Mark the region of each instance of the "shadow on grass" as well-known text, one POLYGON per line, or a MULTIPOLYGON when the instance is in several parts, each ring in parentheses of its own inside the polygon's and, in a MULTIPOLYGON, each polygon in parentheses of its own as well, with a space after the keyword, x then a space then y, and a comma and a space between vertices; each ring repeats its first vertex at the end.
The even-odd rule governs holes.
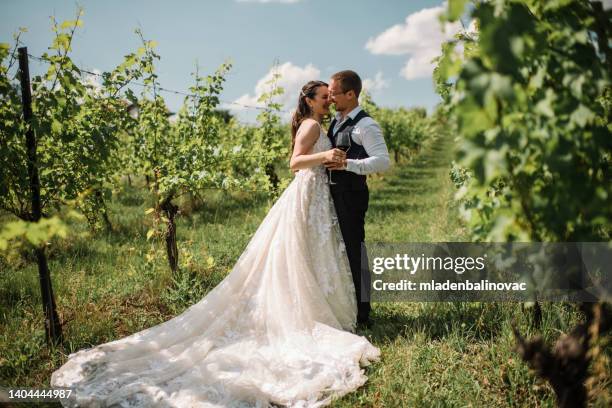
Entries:
POLYGON ((434 303, 428 304, 406 303, 416 306, 417 312, 408 314, 405 307, 384 306, 374 307, 372 315, 372 328, 361 331, 377 344, 391 342, 399 337, 412 338, 414 334, 421 333, 429 340, 440 340, 453 336, 458 336, 480 340, 492 340, 502 331, 503 326, 507 321, 506 313, 500 313, 500 307, 493 303, 472 303, 464 302, 451 304, 443 303, 434 303))
POLYGON ((216 193, 210 200, 206 201, 200 206, 192 211, 185 211, 182 215, 191 221, 197 216, 197 219, 205 223, 216 223, 220 222, 225 223, 232 218, 237 217, 241 217, 246 212, 250 212, 255 208, 265 203, 270 198, 265 194, 238 194, 216 193))
MULTIPOLYGON (((416 194, 422 195, 426 195, 431 194, 438 190, 437 186, 433 184, 423 185, 420 183, 410 182, 402 185, 391 187, 386 187, 384 190, 384 197, 399 197, 403 198, 415 195, 416 194)), ((377 200, 381 198, 379 191, 372 192, 372 199, 377 200)))
POLYGON ((396 200, 392 202, 388 201, 383 201, 379 200, 372 202, 369 206, 369 211, 375 212, 379 212, 385 215, 390 215, 390 212, 398 212, 409 211, 414 213, 418 213, 427 207, 427 203, 423 202, 418 204, 410 204, 396 200))
POLYGON ((77 239, 57 241, 54 245, 50 245, 47 250, 47 258, 49 262, 63 262, 76 259, 92 258, 97 258, 101 256, 101 254, 92 243, 91 238, 81 238, 77 239))

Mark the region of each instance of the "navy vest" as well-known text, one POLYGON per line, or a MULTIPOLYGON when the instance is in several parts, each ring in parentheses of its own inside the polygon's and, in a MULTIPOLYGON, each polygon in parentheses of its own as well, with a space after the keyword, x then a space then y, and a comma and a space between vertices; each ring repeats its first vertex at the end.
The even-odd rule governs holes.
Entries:
MULTIPOLYGON (((332 173, 332 179, 337 185, 335 188, 339 188, 353 190, 362 190, 367 189, 366 176, 357 174, 349 171, 339 170, 334 170, 332 173)), ((340 127, 337 132, 333 133, 336 122, 335 117, 331 122, 327 135, 333 147, 336 147, 336 138, 337 134, 344 131, 350 133, 359 121, 364 118, 371 116, 362 109, 353 120, 349 117, 340 127)), ((351 146, 347 153, 347 159, 363 159, 369 157, 363 146, 355 142, 351 135, 351 146)), ((330 186, 334 188, 334 185, 330 186)))

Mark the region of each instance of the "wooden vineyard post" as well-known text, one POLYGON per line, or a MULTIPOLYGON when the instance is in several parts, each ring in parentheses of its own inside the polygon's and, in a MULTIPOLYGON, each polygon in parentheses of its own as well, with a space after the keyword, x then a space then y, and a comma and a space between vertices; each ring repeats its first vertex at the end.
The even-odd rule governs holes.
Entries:
MULTIPOLYGON (((27 47, 20 47, 18 51, 19 55, 19 65, 22 101, 24 120, 26 124, 26 140, 28 176, 30 185, 32 210, 31 217, 31 222, 38 222, 41 218, 40 185, 37 162, 37 145, 32 125, 32 98, 31 94, 27 47)), ((59 344, 62 340, 61 325, 57 314, 45 250, 44 243, 34 249, 38 265, 45 324, 46 339, 48 344, 59 344)))

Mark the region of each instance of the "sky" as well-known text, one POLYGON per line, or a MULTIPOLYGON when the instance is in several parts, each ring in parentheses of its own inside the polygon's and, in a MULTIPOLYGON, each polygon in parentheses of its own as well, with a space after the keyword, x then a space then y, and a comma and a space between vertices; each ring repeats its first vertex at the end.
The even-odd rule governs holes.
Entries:
MULTIPOLYGON (((192 74, 197 62, 201 74, 212 73, 224 61, 231 60, 233 66, 227 77, 221 97, 224 106, 245 121, 253 121, 258 111, 241 105, 258 106, 257 97, 266 90, 264 85, 276 61, 285 93, 279 100, 287 112, 294 108, 300 87, 310 79, 328 80, 332 73, 345 69, 357 71, 378 105, 393 107, 408 107, 421 106, 431 109, 440 101, 433 88, 431 59, 439 55, 441 42, 461 29, 461 24, 440 25, 438 15, 445 6, 441 0, 184 0, 167 1, 155 0, 80 0, 78 4, 84 8, 83 27, 78 30, 73 43, 72 59, 77 65, 91 71, 109 71, 122 62, 123 56, 136 50, 141 42, 133 30, 140 28, 146 38, 158 42, 156 51, 161 57, 157 69, 162 87, 186 92, 193 82, 192 74)), ((52 42, 50 15, 60 21, 73 19, 77 10, 77 2, 54 0, 0 0, 0 42, 12 42, 12 35, 22 26, 29 30, 20 37, 32 55, 41 55, 52 42)), ((163 94, 169 108, 176 112, 184 101, 181 95, 163 94)), ((32 60, 30 70, 34 76, 44 68, 32 60)))

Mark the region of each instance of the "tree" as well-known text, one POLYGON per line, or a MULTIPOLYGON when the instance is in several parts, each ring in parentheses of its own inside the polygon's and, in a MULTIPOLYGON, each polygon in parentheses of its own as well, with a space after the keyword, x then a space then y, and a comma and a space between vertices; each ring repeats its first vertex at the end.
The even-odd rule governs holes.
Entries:
POLYGON ((61 341, 61 327, 56 312, 45 252, 46 241, 58 231, 65 231, 60 220, 49 218, 52 210, 59 210, 61 205, 77 199, 94 186, 99 185, 108 175, 106 164, 116 140, 115 134, 126 114, 119 102, 119 92, 139 72, 131 68, 138 63, 137 55, 130 54, 126 61, 105 77, 101 92, 92 92, 91 86, 80 80, 81 73, 68 56, 76 29, 83 24, 80 19, 82 13, 79 9, 76 19, 59 24, 53 20, 54 41, 50 48, 55 54, 43 54, 42 61, 48 64, 47 73, 31 79, 31 106, 30 99, 29 75, 26 71, 28 56, 25 48, 20 48, 20 74, 22 81, 21 97, 11 78, 11 72, 15 58, 5 43, 0 48, 0 160, 0 209, 12 214, 22 221, 9 223, 5 228, 6 240, 23 234, 33 244, 39 268, 47 335, 55 341, 61 341))

